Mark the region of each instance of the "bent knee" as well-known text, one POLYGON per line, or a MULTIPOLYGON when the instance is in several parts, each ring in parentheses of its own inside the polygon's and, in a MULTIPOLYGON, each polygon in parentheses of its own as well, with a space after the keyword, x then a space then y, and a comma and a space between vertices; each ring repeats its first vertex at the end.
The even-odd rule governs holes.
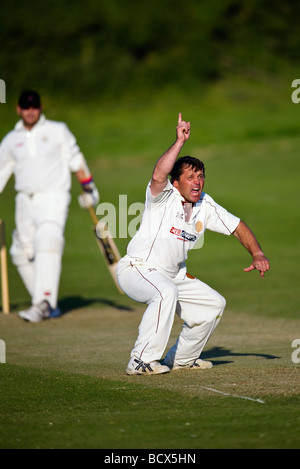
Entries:
POLYGON ((226 299, 221 295, 217 293, 214 302, 215 300, 215 306, 221 314, 223 312, 226 306, 226 299))
POLYGON ((32 261, 34 257, 34 249, 32 243, 28 243, 25 245, 20 239, 19 233, 15 229, 12 234, 12 244, 9 250, 11 257, 13 265, 20 266, 25 265, 32 261))

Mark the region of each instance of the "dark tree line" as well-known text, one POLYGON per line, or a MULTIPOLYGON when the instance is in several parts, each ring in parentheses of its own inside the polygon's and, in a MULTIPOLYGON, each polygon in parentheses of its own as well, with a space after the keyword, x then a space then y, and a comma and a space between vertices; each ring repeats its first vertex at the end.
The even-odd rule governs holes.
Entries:
POLYGON ((18 90, 25 87, 34 86, 42 90, 69 96, 93 97, 105 94, 117 96, 125 92, 145 92, 171 84, 191 85, 195 83, 219 79, 227 75, 258 76, 263 73, 279 73, 287 67, 298 64, 300 36, 298 30, 300 3, 289 1, 269 0, 188 0, 182 3, 169 0, 88 0, 84 1, 60 0, 0 0, 0 78, 4 79, 9 89, 18 90))

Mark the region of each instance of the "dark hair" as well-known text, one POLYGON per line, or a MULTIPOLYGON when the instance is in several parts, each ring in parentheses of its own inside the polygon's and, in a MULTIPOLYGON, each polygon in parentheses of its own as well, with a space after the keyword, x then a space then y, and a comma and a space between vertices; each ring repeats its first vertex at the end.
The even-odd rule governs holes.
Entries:
POLYGON ((203 171, 204 176, 205 174, 205 167, 203 162, 197 158, 196 158, 189 156, 184 156, 178 159, 177 159, 170 173, 171 180, 172 184, 174 180, 179 180, 181 174, 182 174, 183 170, 183 166, 191 166, 193 170, 199 171, 203 171))

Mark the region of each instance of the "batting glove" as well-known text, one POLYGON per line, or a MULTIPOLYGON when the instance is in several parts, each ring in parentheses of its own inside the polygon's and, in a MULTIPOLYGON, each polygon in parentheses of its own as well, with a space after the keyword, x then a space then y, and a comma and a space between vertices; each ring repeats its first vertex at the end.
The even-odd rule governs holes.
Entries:
POLYGON ((81 182, 82 190, 83 188, 83 193, 78 197, 78 201, 81 208, 86 209, 87 209, 92 206, 96 206, 98 203, 100 199, 99 193, 94 183, 92 178, 88 179, 88 180, 81 182))

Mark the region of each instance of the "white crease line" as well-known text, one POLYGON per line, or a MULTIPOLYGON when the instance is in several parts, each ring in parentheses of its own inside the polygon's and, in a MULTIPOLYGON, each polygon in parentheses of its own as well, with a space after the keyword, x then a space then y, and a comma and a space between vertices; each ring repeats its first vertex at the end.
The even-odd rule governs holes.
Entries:
POLYGON ((237 398, 244 399, 256 402, 263 404, 266 402, 260 399, 254 399, 249 397, 237 395, 229 393, 228 393, 211 388, 206 387, 202 386, 198 386, 200 387, 207 390, 218 393, 220 394, 229 396, 237 398))

